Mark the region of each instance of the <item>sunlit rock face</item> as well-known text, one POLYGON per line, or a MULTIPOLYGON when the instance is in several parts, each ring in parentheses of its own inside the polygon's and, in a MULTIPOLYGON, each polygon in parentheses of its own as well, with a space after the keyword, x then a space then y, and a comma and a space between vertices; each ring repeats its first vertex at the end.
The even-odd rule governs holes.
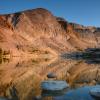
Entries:
POLYGON ((5 40, 8 42, 4 42, 0 44, 1 48, 7 49, 11 49, 12 53, 15 54, 16 54, 15 51, 19 53, 22 52, 28 51, 29 52, 33 52, 31 51, 35 48, 40 49, 40 51, 48 49, 47 51, 54 52, 54 53, 58 53, 62 51, 64 51, 67 46, 64 46, 64 41, 66 41, 67 35, 65 34, 65 30, 61 28, 61 26, 53 15, 48 11, 44 9, 40 8, 37 9, 31 10, 19 13, 12 14, 1 16, 2 20, 1 24, 2 24, 3 22, 4 26, 1 25, 2 29, 0 30, 7 39, 5 40), (9 26, 9 27, 5 25, 8 24, 9 26), (8 36, 6 35, 7 33, 8 35, 8 36), (5 46, 2 45, 6 44, 5 45, 5 46))
POLYGON ((90 84, 89 85, 98 83, 99 85, 100 83, 100 71, 99 67, 100 65, 89 65, 85 63, 79 61, 67 60, 58 60, 58 55, 64 52, 68 52, 66 53, 80 51, 87 48, 99 47, 100 43, 100 28, 92 27, 86 27, 78 24, 72 23, 70 23, 64 19, 59 17, 54 16, 52 13, 47 10, 42 8, 37 8, 39 9, 35 9, 17 13, 5 15, 0 15, 0 96, 7 96, 9 99, 11 96, 9 90, 13 91, 14 88, 17 93, 19 94, 13 97, 17 97, 21 100, 25 100, 35 98, 32 96, 37 96, 37 97, 41 95, 41 92, 40 85, 43 80, 47 80, 47 76, 49 72, 57 74, 56 75, 58 80, 65 80, 71 85, 69 86, 77 85, 77 86, 81 85, 90 84), (6 55, 7 53, 7 57, 6 59, 1 57, 2 55, 6 55), (11 58, 9 59, 8 60, 10 54, 11 58))
POLYGON ((85 27, 81 25, 76 24, 67 22, 65 19, 59 17, 55 17, 52 13, 45 9, 41 8, 37 8, 37 9, 30 10, 22 12, 20 12, 12 14, 4 15, 0 15, 0 48, 4 49, 5 50, 10 50, 12 55, 14 55, 19 56, 26 53, 34 53, 32 52, 34 48, 41 53, 41 51, 47 51, 52 54, 59 54, 62 52, 69 51, 73 51, 80 50, 84 49, 88 47, 95 47, 99 46, 99 37, 100 29, 95 27, 85 27))

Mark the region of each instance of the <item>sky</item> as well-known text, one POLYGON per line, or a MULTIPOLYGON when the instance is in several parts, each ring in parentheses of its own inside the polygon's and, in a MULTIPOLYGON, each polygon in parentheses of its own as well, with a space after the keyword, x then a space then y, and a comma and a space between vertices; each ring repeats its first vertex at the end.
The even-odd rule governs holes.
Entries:
POLYGON ((15 12, 22 11, 30 9, 41 8, 45 8, 52 12, 55 16, 63 17, 65 19, 70 22, 73 22, 87 26, 95 26, 100 27, 100 0, 0 0, 0 14, 14 13, 15 12))

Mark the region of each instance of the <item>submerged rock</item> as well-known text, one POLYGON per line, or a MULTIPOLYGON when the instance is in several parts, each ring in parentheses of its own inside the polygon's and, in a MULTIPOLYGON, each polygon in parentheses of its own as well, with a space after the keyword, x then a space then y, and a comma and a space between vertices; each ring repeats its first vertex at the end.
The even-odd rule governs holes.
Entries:
POLYGON ((42 95, 43 97, 54 96, 64 96, 62 95, 66 94, 66 92, 70 89, 68 88, 65 89, 57 91, 44 90, 42 91, 42 95))
POLYGON ((57 97, 57 96, 52 99, 56 100, 100 100, 100 99, 94 98, 96 99, 92 98, 94 97, 90 95, 89 91, 93 88, 95 87, 93 86, 85 86, 83 87, 72 89, 66 92, 64 95, 60 96, 57 97))
POLYGON ((57 78, 56 74, 51 72, 47 74, 47 77, 50 78, 57 78))
POLYGON ((40 95, 35 97, 34 96, 33 100, 42 100, 42 97, 40 95))
POLYGON ((9 100, 7 98, 1 97, 0 96, 0 100, 9 100))
POLYGON ((90 90, 90 94, 95 97, 100 98, 100 86, 98 87, 93 88, 90 90))
POLYGON ((65 82, 67 81, 60 81, 48 80, 50 81, 45 81, 41 83, 41 87, 43 90, 56 91, 60 91, 69 87, 69 85, 65 82))

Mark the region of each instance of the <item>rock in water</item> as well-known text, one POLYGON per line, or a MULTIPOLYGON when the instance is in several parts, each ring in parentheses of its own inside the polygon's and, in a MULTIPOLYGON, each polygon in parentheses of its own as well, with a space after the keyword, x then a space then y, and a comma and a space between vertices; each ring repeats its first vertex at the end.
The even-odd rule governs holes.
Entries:
POLYGON ((65 82, 67 81, 60 81, 48 80, 49 81, 45 81, 41 83, 41 87, 43 90, 52 91, 60 91, 65 89, 69 87, 69 85, 65 82))
POLYGON ((42 100, 42 97, 41 96, 37 96, 32 99, 33 100, 42 100))
POLYGON ((9 100, 7 98, 1 97, 0 96, 0 100, 9 100))
POLYGON ((90 94, 95 97, 100 98, 100 86, 98 87, 96 87, 90 90, 90 94))
POLYGON ((47 77, 50 78, 57 78, 56 74, 51 72, 47 74, 47 77))

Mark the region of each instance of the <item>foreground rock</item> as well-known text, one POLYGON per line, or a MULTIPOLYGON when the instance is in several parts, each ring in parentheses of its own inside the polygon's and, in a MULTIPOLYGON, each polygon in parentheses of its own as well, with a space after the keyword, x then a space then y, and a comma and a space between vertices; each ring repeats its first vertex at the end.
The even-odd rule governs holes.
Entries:
POLYGON ((57 78, 56 74, 51 72, 47 74, 47 77, 50 78, 57 78))
POLYGON ((49 91, 47 90, 52 91, 60 91, 65 89, 69 87, 69 85, 65 82, 67 81, 53 81, 49 80, 51 81, 46 81, 42 82, 41 87, 43 90, 46 90, 49 91))
POLYGON ((100 86, 98 87, 96 87, 90 90, 90 94, 95 97, 100 98, 100 86))
POLYGON ((7 98, 1 97, 0 96, 0 100, 9 100, 7 98))

